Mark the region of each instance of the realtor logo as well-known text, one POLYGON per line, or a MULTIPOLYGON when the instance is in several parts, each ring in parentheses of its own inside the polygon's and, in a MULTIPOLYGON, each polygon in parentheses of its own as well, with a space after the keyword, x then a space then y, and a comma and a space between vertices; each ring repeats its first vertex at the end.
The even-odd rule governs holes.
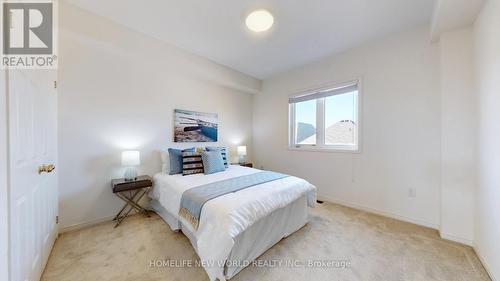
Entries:
POLYGON ((57 60, 55 53, 55 31, 54 4, 52 1, 22 2, 7 1, 3 3, 2 8, 2 68, 55 68, 57 60))

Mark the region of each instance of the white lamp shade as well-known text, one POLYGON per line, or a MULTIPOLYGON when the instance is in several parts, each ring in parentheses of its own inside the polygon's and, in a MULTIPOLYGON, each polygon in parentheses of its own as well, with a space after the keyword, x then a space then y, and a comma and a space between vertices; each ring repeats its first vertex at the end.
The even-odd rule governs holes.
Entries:
POLYGON ((140 152, 138 151, 123 151, 121 157, 122 155, 122 166, 139 166, 140 164, 140 152))
POLYGON ((245 146, 238 146, 237 149, 238 156, 246 156, 247 154, 247 147, 245 146))

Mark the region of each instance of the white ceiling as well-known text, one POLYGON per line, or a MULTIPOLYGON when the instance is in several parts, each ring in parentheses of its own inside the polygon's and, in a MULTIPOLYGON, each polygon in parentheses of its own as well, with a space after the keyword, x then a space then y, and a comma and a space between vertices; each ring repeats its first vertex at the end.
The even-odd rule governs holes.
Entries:
POLYGON ((442 33, 455 29, 469 26, 474 23, 484 3, 484 0, 438 0, 435 7, 432 24, 431 36, 434 41, 437 41, 442 33))
POLYGON ((432 15, 434 0, 208 0, 151 0, 147 1, 133 0, 67 0, 77 6, 113 20, 130 28, 162 40, 226 66, 260 79, 265 79, 275 74, 342 51, 359 45, 366 41, 384 36, 430 22, 432 15), (246 13, 257 8, 266 8, 274 14, 275 24, 272 29, 264 34, 256 34, 247 30, 243 23, 246 13))

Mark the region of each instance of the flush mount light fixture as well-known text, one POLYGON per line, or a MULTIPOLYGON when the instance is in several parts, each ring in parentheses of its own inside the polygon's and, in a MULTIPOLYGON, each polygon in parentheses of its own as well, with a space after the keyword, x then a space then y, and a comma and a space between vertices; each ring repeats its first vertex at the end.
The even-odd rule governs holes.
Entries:
POLYGON ((255 32, 262 32, 268 30, 273 26, 274 20, 273 16, 269 11, 261 9, 251 12, 246 18, 245 23, 247 27, 251 30, 255 32))

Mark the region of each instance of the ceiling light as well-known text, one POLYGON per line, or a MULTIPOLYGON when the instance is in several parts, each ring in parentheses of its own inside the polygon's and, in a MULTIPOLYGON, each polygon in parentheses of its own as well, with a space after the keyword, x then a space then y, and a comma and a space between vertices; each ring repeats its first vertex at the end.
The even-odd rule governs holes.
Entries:
POLYGON ((250 13, 247 17, 245 21, 246 26, 251 30, 255 32, 262 32, 267 30, 271 28, 274 22, 274 19, 272 14, 266 10, 260 9, 262 10, 256 10, 250 13))

